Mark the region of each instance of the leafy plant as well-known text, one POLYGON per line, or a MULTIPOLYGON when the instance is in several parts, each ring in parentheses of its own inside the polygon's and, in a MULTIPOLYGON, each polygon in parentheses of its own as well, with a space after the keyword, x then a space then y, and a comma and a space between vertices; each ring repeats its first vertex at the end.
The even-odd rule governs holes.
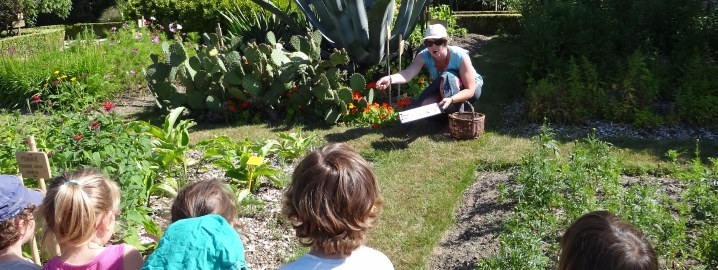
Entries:
POLYGON ((299 133, 294 133, 280 132, 275 135, 280 138, 278 145, 278 156, 287 160, 293 160, 303 156, 307 151, 312 143, 316 140, 316 136, 312 135, 304 137, 299 133))
POLYGON ((177 120, 186 108, 181 107, 171 110, 166 117, 162 127, 157 127, 152 125, 147 122, 135 122, 133 125, 135 132, 148 134, 152 136, 153 140, 153 156, 152 160, 162 168, 167 176, 158 184, 153 184, 153 179, 149 178, 145 179, 146 186, 150 186, 147 193, 148 195, 155 190, 162 190, 174 195, 188 182, 187 173, 188 160, 185 154, 189 147, 189 129, 197 124, 191 120, 177 120), (173 170, 176 164, 181 165, 181 172, 177 178, 173 177, 177 175, 173 170))

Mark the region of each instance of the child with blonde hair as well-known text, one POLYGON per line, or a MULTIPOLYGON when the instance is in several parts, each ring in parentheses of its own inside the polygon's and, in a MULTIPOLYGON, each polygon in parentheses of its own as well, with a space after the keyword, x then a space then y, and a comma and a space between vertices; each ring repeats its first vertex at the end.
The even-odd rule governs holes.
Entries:
POLYGON ((188 269, 219 270, 238 270, 249 269, 246 263, 243 243, 238 233, 233 226, 235 222, 237 209, 235 196, 229 186, 217 179, 194 181, 179 191, 171 207, 171 219, 173 223, 168 227, 159 243, 158 247, 149 257, 142 268, 144 270, 181 270, 188 269))
POLYGON ((27 189, 18 177, 10 175, 0 175, 0 269, 27 270, 39 270, 41 267, 24 258, 22 254, 22 245, 32 239, 35 229, 35 221, 33 215, 35 208, 40 205, 43 195, 38 191, 27 189))
POLYGON ((296 260, 280 268, 280 270, 309 269, 317 270, 326 269, 371 269, 375 270, 394 269, 390 260, 382 253, 364 245, 367 231, 373 227, 382 203, 373 171, 367 161, 346 144, 330 144, 322 149, 311 152, 299 163, 292 175, 292 180, 284 194, 282 212, 292 223, 301 244, 310 247, 310 252, 296 260))
POLYGON ((120 192, 118 185, 101 173, 94 170, 87 169, 69 173, 65 173, 51 181, 46 196, 43 201, 40 211, 47 225, 44 238, 45 248, 50 250, 53 245, 49 245, 51 237, 60 247, 61 254, 56 256, 46 263, 43 269, 80 270, 133 270, 140 269, 142 262, 142 258, 138 250, 131 246, 124 244, 106 246, 114 232, 116 218, 119 214, 120 192))

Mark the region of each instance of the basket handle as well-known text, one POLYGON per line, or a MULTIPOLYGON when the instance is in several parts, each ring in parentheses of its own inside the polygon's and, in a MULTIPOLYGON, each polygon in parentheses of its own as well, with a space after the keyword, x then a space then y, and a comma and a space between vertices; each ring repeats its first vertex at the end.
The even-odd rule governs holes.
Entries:
POLYGON ((471 109, 472 114, 476 113, 475 112, 475 110, 473 106, 470 102, 466 101, 463 101, 465 102, 461 102, 467 104, 471 109))

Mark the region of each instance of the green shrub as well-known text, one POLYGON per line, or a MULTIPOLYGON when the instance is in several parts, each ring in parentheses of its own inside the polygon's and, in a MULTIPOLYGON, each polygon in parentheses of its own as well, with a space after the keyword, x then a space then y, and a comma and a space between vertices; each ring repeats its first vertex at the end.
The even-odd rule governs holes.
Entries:
POLYGON ((689 60, 686 70, 686 74, 682 81, 676 98, 679 116, 691 123, 698 124, 718 123, 718 75, 718 64, 714 63, 713 64, 707 63, 703 58, 696 56, 689 60))
MULTIPOLYGON (((585 118, 601 118, 647 126, 663 123, 667 120, 709 124, 718 120, 713 116, 716 91, 706 90, 715 85, 710 76, 698 75, 714 67, 718 54, 713 48, 718 47, 718 13, 701 7, 703 1, 691 0, 678 1, 666 0, 655 1, 643 0, 621 1, 525 1, 521 7, 521 39, 525 56, 523 71, 531 79, 527 81, 528 97, 543 95, 528 93, 535 90, 534 83, 547 80, 558 87, 564 86, 568 77, 566 71, 574 58, 586 58, 595 68, 603 86, 610 94, 611 99, 605 105, 608 110, 595 110, 585 118), (697 51, 705 55, 693 64, 687 63, 697 51), (655 108, 671 108, 678 102, 680 110, 658 110, 655 108), (695 65, 706 67, 698 72, 695 65)), ((569 107, 565 115, 581 115, 587 110, 579 103, 569 107)), ((555 115, 553 107, 529 108, 536 115, 555 115)), ((560 116, 551 120, 563 121, 568 119, 560 116)), ((591 93, 580 94, 589 98, 591 93)), ((579 91, 590 91, 590 87, 579 91)))
POLYGON ((65 39, 76 39, 79 34, 88 29, 92 31, 93 35, 99 38, 107 38, 107 33, 110 32, 113 28, 118 29, 122 27, 124 23, 122 22, 104 22, 100 23, 85 23, 70 25, 65 26, 65 39))
POLYGON ((487 35, 494 35, 500 32, 517 35, 520 31, 520 26, 519 22, 521 18, 521 14, 515 13, 491 13, 487 14, 479 13, 474 13, 472 14, 459 14, 455 15, 457 23, 468 30, 468 32, 473 33, 487 35))
POLYGON ((64 36, 65 30, 61 28, 44 28, 46 29, 32 30, 23 30, 29 33, 18 36, 0 39, 0 58, 28 57, 41 52, 50 51, 56 51, 62 48, 64 44, 64 36))
MULTIPOLYGON (((451 37, 464 37, 467 33, 467 29, 459 26, 456 19, 448 5, 439 5, 435 6, 431 6, 428 11, 429 12, 429 16, 432 20, 443 21, 447 29, 447 34, 451 37)), ((424 35, 424 32, 422 32, 422 26, 418 23, 412 32, 409 38, 405 39, 408 41, 409 45, 413 47, 421 45, 420 42, 424 35)))

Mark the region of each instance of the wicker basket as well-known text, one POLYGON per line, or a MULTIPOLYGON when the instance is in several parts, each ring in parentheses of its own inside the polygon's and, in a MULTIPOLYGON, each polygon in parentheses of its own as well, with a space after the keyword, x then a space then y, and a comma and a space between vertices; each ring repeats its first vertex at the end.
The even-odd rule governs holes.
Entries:
POLYGON ((459 139, 473 139, 479 137, 483 133, 484 129, 485 115, 480 113, 476 113, 473 106, 468 102, 464 102, 471 108, 471 112, 457 112, 449 114, 449 131, 452 136, 459 139))

